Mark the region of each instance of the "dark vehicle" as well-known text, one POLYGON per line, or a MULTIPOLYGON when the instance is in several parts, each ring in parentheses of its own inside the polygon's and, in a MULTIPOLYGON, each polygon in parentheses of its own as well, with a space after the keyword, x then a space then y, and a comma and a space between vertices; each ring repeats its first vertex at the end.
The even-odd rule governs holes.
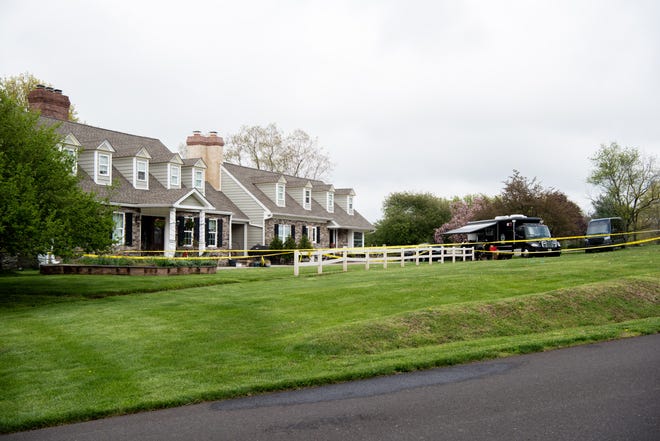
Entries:
POLYGON ((613 250, 617 247, 624 247, 627 239, 624 229, 623 220, 619 217, 606 218, 592 219, 588 224, 585 241, 585 252, 593 252, 598 251, 613 250))
POLYGON ((548 226, 543 224, 542 218, 519 215, 510 215, 508 216, 498 216, 493 219, 468 222, 468 224, 460 228, 448 231, 444 234, 467 234, 468 243, 474 243, 477 258, 511 258, 515 252, 519 251, 523 257, 540 256, 561 256, 561 246, 557 240, 553 239, 548 226))

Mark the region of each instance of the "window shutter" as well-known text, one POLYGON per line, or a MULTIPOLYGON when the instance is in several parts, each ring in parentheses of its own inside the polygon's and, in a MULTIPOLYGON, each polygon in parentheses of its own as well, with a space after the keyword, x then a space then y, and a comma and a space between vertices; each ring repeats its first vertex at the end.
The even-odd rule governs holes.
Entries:
POLYGON ((316 228, 316 239, 317 243, 321 243, 321 227, 318 226, 313 228, 316 228))
POLYGON ((296 238, 295 233, 295 225, 291 225, 291 235, 292 239, 295 239, 296 238))
POLYGON ((206 217, 205 222, 205 241, 207 247, 209 243, 209 223, 210 219, 206 217))
POLYGON ((194 241, 199 241, 200 225, 200 221, 199 217, 194 217, 193 220, 194 221, 193 234, 194 241))
POLYGON ((275 237, 279 237, 279 224, 275 224, 274 227, 274 235, 275 237))
POLYGON ((133 213, 125 213, 125 228, 124 237, 125 245, 130 246, 132 246, 133 238, 133 227, 132 223, 133 219, 133 213))
POLYGON ((182 216, 180 216, 176 218, 177 222, 177 246, 183 246, 184 231, 185 225, 185 218, 182 216))
POLYGON ((222 218, 218 218, 217 221, 217 246, 218 248, 222 246, 223 223, 222 218))
POLYGON ((302 226, 302 236, 307 236, 309 237, 308 233, 308 229, 307 226, 302 226))

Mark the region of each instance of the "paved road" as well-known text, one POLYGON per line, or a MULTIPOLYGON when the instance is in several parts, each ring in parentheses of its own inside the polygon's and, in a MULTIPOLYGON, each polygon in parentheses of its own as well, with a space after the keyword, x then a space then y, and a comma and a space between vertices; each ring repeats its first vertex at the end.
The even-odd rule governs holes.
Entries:
POLYGON ((484 362, 298 391, 196 405, 119 417, 4 436, 1 440, 87 440, 92 441, 115 440, 320 440, 489 440, 583 440, 660 440, 660 334, 654 335, 484 362))

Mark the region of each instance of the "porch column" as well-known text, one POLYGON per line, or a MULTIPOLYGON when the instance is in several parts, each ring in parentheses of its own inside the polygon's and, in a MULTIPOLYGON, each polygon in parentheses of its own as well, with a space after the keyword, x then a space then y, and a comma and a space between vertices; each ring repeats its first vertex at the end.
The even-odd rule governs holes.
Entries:
POLYGON ((198 240, 199 248, 199 255, 202 255, 206 248, 205 241, 205 213, 204 211, 200 211, 199 216, 199 236, 198 240))
POLYGON ((166 257, 174 257, 176 249, 176 208, 170 208, 168 221, 165 229, 164 248, 165 248, 164 253, 166 257))

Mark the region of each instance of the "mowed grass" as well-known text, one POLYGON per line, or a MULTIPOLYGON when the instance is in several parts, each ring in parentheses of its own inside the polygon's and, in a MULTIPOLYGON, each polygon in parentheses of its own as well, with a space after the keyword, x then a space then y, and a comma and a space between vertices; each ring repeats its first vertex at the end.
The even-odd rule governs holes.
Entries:
POLYGON ((334 267, 320 277, 309 267, 296 279, 291 268, 255 268, 220 271, 215 275, 155 277, 99 276, 42 276, 32 273, 0 277, 0 432, 7 432, 150 409, 458 363, 660 331, 660 246, 649 245, 611 252, 591 254, 575 253, 552 258, 397 266, 351 267, 347 274, 334 267))

